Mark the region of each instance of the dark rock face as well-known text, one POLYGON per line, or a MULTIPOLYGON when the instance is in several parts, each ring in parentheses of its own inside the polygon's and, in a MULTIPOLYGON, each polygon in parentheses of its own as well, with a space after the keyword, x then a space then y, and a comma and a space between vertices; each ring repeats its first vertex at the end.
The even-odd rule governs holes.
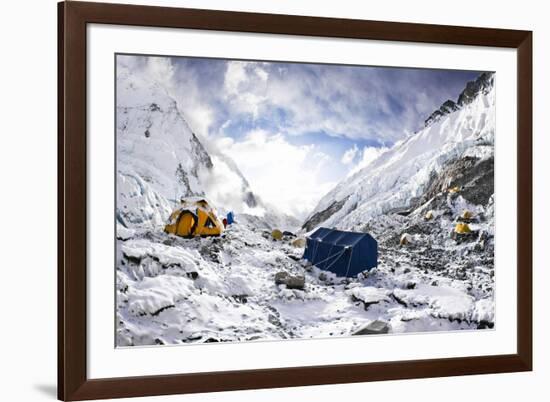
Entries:
POLYGON ((494 83, 494 73, 490 72, 483 72, 476 80, 468 82, 465 88, 460 94, 456 103, 452 100, 448 100, 443 103, 440 108, 434 111, 424 122, 424 126, 427 127, 438 121, 444 116, 458 110, 464 106, 472 102, 477 95, 481 93, 487 93, 494 83))
POLYGON ((248 206, 252 208, 258 206, 258 202, 253 192, 249 191, 247 191, 244 196, 244 201, 246 204, 248 206))
POLYGON ((458 106, 461 107, 470 103, 480 93, 485 93, 493 86, 494 78, 494 73, 490 72, 485 72, 480 75, 476 80, 468 82, 465 88, 459 96, 457 103, 458 106))
POLYGON ((459 107, 452 100, 448 100, 443 103, 441 107, 433 112, 424 122, 426 127, 438 121, 442 117, 455 111, 459 109, 459 107))
POLYGON ((182 196, 186 197, 189 196, 204 196, 204 193, 196 193, 192 191, 189 180, 189 176, 198 177, 198 173, 201 168, 212 169, 213 167, 213 163, 210 156, 203 145, 193 132, 192 134, 191 143, 192 151, 197 157, 191 169, 187 172, 181 163, 179 163, 175 173, 177 179, 184 187, 182 190, 182 196))
POLYGON ((490 158, 482 160, 472 157, 465 157, 449 162, 439 174, 433 174, 424 195, 420 200, 419 205, 427 201, 438 194, 450 188, 457 187, 461 188, 460 195, 468 201, 477 205, 486 205, 494 191, 494 158, 490 158))
POLYGON ((203 145, 199 140, 193 132, 191 141, 193 153, 198 156, 199 163, 205 166, 206 168, 210 169, 214 166, 211 159, 210 156, 203 145))
POLYGON ((316 213, 312 216, 303 224, 302 228, 307 231, 311 230, 326 220, 331 216, 340 210, 344 205, 349 197, 347 197, 339 201, 336 201, 324 210, 316 213))

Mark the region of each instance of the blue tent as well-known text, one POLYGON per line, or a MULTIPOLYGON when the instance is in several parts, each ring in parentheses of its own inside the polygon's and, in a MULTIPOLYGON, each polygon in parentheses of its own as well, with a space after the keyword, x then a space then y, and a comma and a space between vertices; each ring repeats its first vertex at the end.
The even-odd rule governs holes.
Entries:
POLYGON ((303 258, 309 261, 314 265, 321 269, 330 271, 339 276, 353 277, 359 273, 377 266, 377 242, 373 237, 366 233, 349 232, 325 228, 319 228, 306 238, 306 246, 303 258))
POLYGON ((227 218, 227 224, 230 225, 234 223, 234 215, 232 211, 230 211, 227 215, 226 220, 227 218))

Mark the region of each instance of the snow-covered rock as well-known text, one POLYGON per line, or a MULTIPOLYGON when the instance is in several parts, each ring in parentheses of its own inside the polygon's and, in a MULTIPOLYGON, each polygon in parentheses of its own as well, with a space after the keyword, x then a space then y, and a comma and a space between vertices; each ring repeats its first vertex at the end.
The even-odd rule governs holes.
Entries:
POLYGON ((366 307, 372 304, 375 304, 384 301, 390 301, 389 294, 390 294, 390 290, 382 288, 377 288, 370 286, 364 287, 354 287, 347 292, 356 299, 362 301, 366 307))

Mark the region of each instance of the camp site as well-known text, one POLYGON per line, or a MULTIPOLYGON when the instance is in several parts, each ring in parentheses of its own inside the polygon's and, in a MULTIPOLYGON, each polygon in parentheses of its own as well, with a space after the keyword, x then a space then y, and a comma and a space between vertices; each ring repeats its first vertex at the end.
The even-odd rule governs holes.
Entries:
MULTIPOLYGON (((117 59, 116 258, 116 346, 121 347, 201 344, 340 337, 381 336, 427 332, 494 329, 494 75, 485 72, 397 71, 331 66, 119 55, 117 59), (357 113, 343 121, 337 119, 356 103, 337 108, 332 102, 361 101, 364 89, 374 78, 386 97, 398 90, 403 91, 390 119, 377 109, 373 111, 385 133, 373 140, 364 133, 376 132, 367 120, 356 123, 366 129, 352 132, 357 113), (431 83, 413 91, 400 82, 411 77, 431 83), (344 93, 333 85, 352 78, 358 81, 344 93), (430 91, 416 107, 405 103, 422 91, 430 91), (334 89, 329 102, 310 103, 334 89), (286 99, 301 91, 305 94, 302 101, 286 99), (307 108, 308 113, 298 116, 297 106, 307 108), (345 125, 345 134, 335 129, 345 125), (325 108, 319 115, 314 107, 325 108)), ((360 104, 365 112, 378 103, 376 98, 360 104)))

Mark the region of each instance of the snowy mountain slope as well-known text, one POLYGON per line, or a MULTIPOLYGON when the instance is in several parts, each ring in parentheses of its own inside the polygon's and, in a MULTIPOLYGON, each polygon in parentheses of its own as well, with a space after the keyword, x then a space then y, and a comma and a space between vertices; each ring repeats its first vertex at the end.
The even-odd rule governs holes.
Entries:
POLYGON ((163 225, 175 204, 183 196, 206 196, 221 213, 232 210, 238 213, 266 216, 270 222, 279 223, 279 217, 286 224, 296 226, 297 222, 279 214, 272 208, 265 205, 255 196, 248 183, 233 161, 225 155, 208 151, 186 122, 177 104, 161 82, 143 72, 135 72, 119 62, 117 70, 117 223, 123 228, 148 228, 163 225))
POLYGON ((364 168, 340 183, 322 199, 303 225, 304 229, 309 231, 320 225, 350 230, 358 229, 374 217, 398 210, 407 210, 415 206, 417 202, 426 191, 429 185, 448 163, 467 156, 478 159, 492 159, 495 125, 494 112, 494 75, 485 73, 474 82, 468 84, 456 103, 448 101, 426 121, 426 127, 386 151, 364 168))

